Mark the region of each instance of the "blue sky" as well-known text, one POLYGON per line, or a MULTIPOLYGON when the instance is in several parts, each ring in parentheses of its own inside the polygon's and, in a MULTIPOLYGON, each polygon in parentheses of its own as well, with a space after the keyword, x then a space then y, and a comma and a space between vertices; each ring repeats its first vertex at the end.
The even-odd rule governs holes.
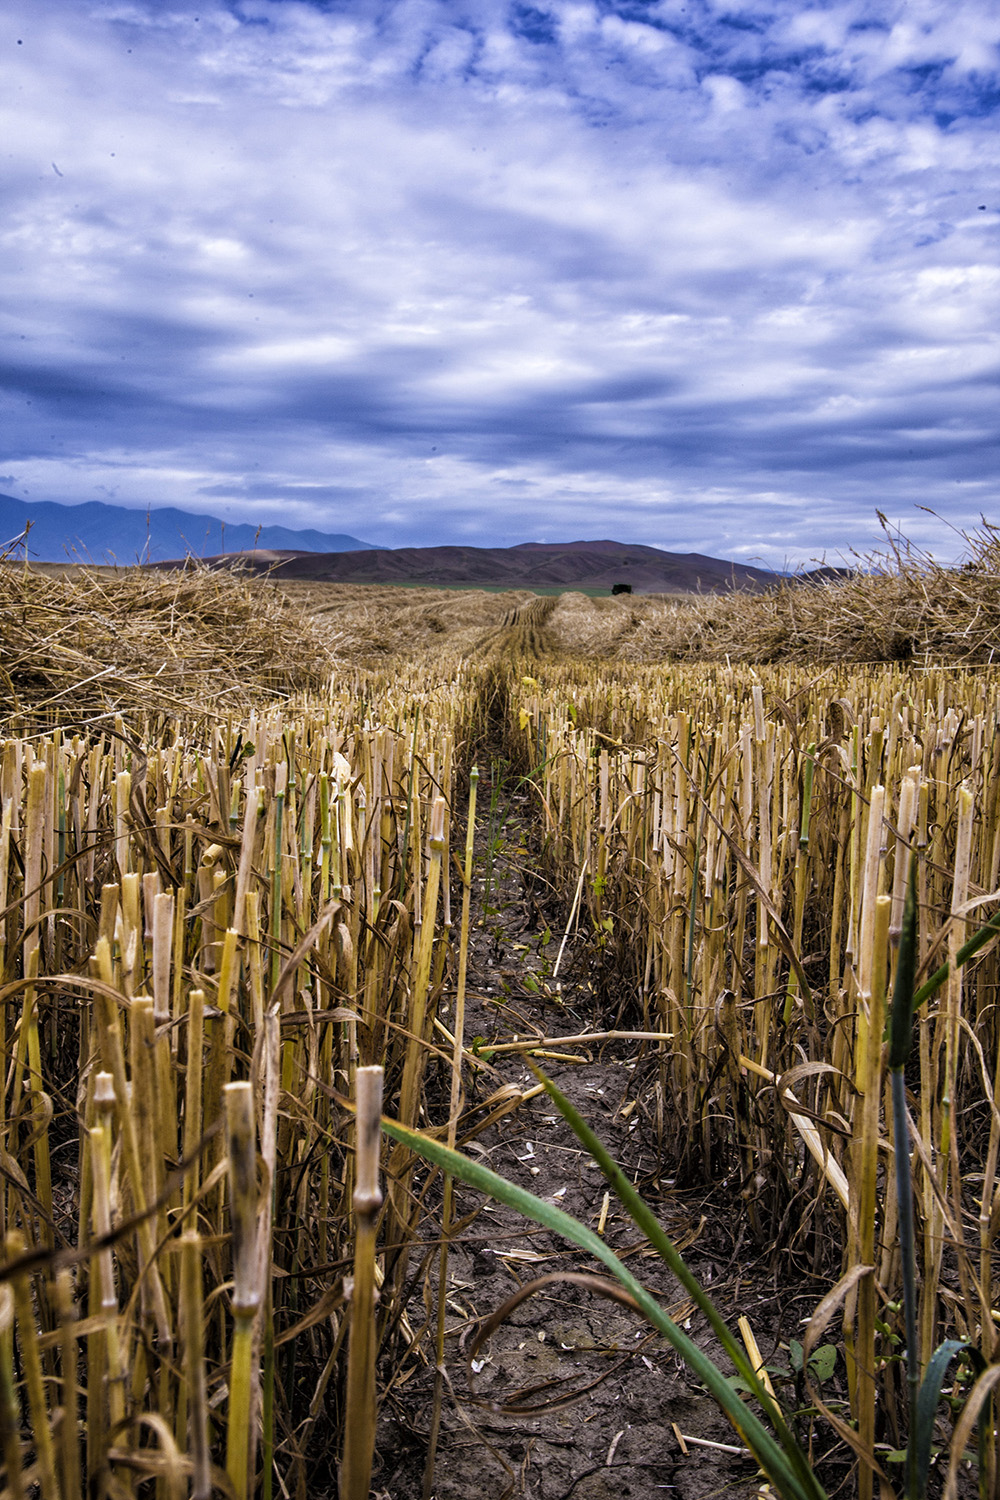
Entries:
POLYGON ((778 565, 872 545, 879 506, 916 541, 947 557, 958 528, 998 514, 1000 219, 1000 12, 990 0, 846 0, 805 6, 786 0, 312 0, 8 0, 0 16, 3 360, 0 490, 28 499, 174 505, 240 519, 347 532, 384 545, 480 544, 606 536, 778 565))

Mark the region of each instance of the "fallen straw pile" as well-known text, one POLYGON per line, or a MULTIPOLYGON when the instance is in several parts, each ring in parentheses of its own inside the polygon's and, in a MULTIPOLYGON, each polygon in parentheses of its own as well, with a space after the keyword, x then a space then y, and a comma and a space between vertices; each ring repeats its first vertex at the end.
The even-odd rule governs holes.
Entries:
POLYGON ((0 564, 0 721, 44 722, 53 716, 77 722, 134 710, 223 714, 244 711, 256 701, 322 685, 335 664, 328 637, 284 593, 265 582, 189 564, 184 570, 165 574, 132 568, 114 571, 83 569, 51 576, 5 561, 0 564))
POLYGON ((1000 637, 1000 532, 986 521, 977 531, 964 535, 967 561, 955 568, 938 564, 907 542, 891 538, 887 554, 863 559, 857 573, 816 583, 786 582, 763 594, 708 595, 658 605, 634 614, 633 627, 606 654, 633 661, 738 661, 760 663, 795 662, 903 662, 972 665, 994 662, 1000 637))

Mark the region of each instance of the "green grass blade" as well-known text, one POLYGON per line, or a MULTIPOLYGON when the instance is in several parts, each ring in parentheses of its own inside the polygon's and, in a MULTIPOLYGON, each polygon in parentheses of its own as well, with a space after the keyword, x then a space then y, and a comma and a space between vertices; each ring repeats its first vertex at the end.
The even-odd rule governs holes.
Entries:
POLYGON ((889 1023, 888 1067, 892 1070, 902 1069, 907 1061, 911 1045, 913 1016, 916 1006, 916 997, 914 993, 918 946, 917 935, 916 854, 911 852, 909 865, 896 973, 889 1023))
POLYGON ((393 1139, 470 1186, 508 1205, 524 1216, 586 1250, 607 1267, 632 1296, 648 1320, 679 1353, 694 1375, 707 1387, 783 1500, 825 1500, 825 1493, 811 1472, 806 1483, 757 1416, 741 1401, 719 1369, 673 1321, 598 1235, 573 1217, 485 1167, 424 1134, 383 1118, 382 1129, 393 1139))
MULTIPOLYGON (((1000 934, 1000 909, 960 947, 956 955, 956 967, 961 967, 992 940, 1000 934)), ((950 973, 950 964, 946 962, 917 990, 913 1004, 917 1008, 944 984, 950 973)))
POLYGON ((643 1232, 707 1318, 714 1332, 741 1375, 753 1387, 759 1387, 765 1404, 770 1400, 750 1366, 746 1353, 649 1208, 596 1135, 558 1088, 530 1058, 525 1059, 587 1152, 598 1164, 632 1219, 643 1232))
POLYGON ((945 1376, 952 1359, 962 1351, 971 1348, 964 1340, 950 1339, 945 1341, 934 1351, 919 1389, 916 1402, 916 1427, 909 1440, 912 1448, 915 1491, 920 1497, 926 1494, 929 1471, 935 1414, 945 1376))
POLYGON ((905 1488, 907 1500, 920 1500, 924 1492, 917 1487, 916 1460, 919 1428, 917 1407, 920 1376, 917 1325, 918 1308, 916 1276, 916 1258, 909 1144, 909 1129, 904 1070, 911 1046, 915 1000, 914 989, 918 944, 916 879, 916 855, 911 851, 892 1004, 888 1024, 888 1062, 890 1073, 894 1139, 894 1163, 897 1192, 897 1229, 900 1251, 906 1345, 908 1428, 905 1488))
POLYGON ((738 1372, 768 1416, 790 1461, 805 1483, 812 1485, 813 1477, 807 1459, 795 1437, 784 1421, 780 1408, 764 1387, 747 1354, 650 1209, 592 1129, 560 1090, 530 1058, 526 1061, 586 1151, 599 1166, 634 1223, 645 1235, 706 1317, 713 1331, 738 1372))

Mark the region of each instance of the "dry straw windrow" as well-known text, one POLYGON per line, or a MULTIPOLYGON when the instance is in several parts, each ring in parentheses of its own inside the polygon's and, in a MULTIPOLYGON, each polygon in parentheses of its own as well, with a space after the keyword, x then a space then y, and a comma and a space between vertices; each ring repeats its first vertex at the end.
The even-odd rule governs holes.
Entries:
POLYGON ((4 722, 17 727, 74 720, 77 724, 119 713, 157 711, 224 716, 293 691, 321 687, 336 663, 336 637, 312 624, 278 588, 230 571, 212 571, 197 565, 172 573, 127 569, 72 568, 52 575, 0 558, 0 696, 4 722))
POLYGON ((885 529, 889 544, 884 553, 854 559, 854 569, 781 581, 763 592, 586 599, 582 594, 564 595, 549 626, 553 648, 568 656, 639 663, 727 661, 759 665, 790 661, 808 665, 832 662, 912 662, 916 664, 989 664, 996 660, 1000 634, 1000 534, 986 523, 964 537, 966 562, 960 567, 940 565, 885 529))

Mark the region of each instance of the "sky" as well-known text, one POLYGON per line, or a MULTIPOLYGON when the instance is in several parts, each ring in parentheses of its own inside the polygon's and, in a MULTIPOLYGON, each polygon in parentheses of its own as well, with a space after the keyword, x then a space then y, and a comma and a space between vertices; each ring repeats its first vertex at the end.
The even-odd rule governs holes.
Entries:
POLYGON ((878 509, 915 544, 947 559, 982 515, 999 522, 1000 8, 986 0, 303 0, 9 0, 0 13, 0 343, 0 491, 26 499, 181 507, 233 519, 346 532, 379 545, 491 545, 606 537, 781 567, 868 550, 879 537, 878 509))

